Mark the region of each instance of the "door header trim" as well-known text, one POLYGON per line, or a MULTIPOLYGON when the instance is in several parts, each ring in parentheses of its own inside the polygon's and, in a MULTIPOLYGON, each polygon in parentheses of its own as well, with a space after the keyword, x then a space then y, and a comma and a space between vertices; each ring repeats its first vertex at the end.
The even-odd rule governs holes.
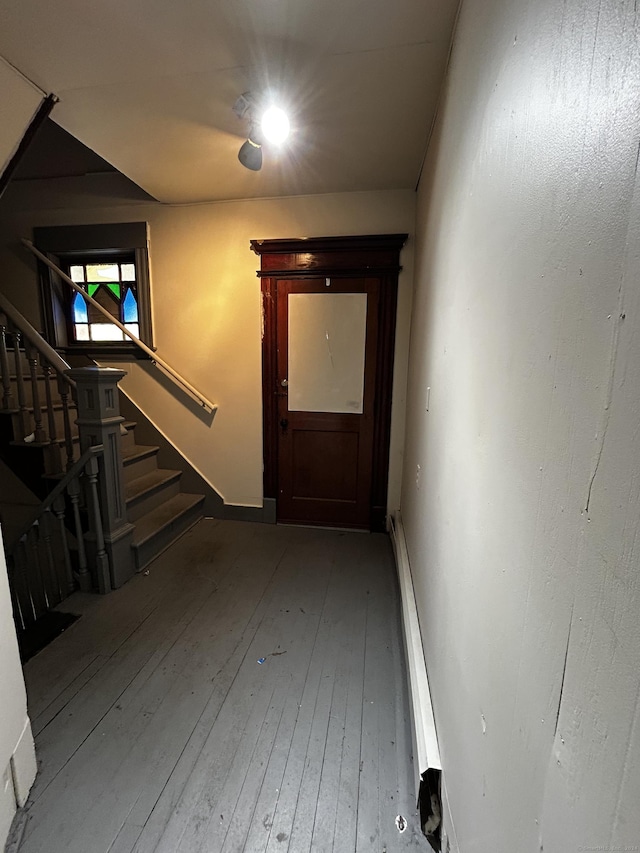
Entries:
POLYGON ((261 269, 256 272, 259 279, 269 276, 290 274, 300 276, 311 274, 338 273, 343 276, 355 276, 368 272, 380 274, 397 274, 400 270, 399 253, 408 238, 408 234, 385 234, 381 235, 361 235, 353 237, 330 237, 250 240, 251 249, 261 257, 261 269))

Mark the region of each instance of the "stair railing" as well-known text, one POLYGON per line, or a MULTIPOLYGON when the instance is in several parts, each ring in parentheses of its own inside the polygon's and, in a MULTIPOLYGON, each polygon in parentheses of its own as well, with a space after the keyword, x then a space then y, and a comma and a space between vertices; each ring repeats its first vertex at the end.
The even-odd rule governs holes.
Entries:
POLYGON ((16 443, 46 445, 49 449, 45 456, 47 469, 45 473, 54 475, 69 469, 73 463, 74 451, 70 410, 70 405, 75 399, 75 383, 66 373, 70 368, 69 364, 50 346, 33 326, 4 295, 0 293, 0 370, 3 390, 1 408, 12 415, 16 443), (56 382, 60 403, 53 402, 52 382, 56 382), (61 443, 64 448, 66 462, 62 462, 61 443), (24 347, 26 362, 21 353, 24 347))
MULTIPOLYGON (((78 531, 79 506, 82 495, 88 508, 87 534, 78 538, 79 580, 82 589, 87 583, 85 543, 90 546, 95 585, 101 593, 117 588, 134 574, 135 567, 131 544, 134 528, 127 520, 122 451, 122 431, 126 432, 118 401, 118 382, 126 375, 125 371, 94 366, 72 369, 7 299, 0 293, 0 368, 2 372, 3 410, 12 416, 15 445, 42 446, 45 451, 59 452, 55 415, 62 412, 67 455, 66 476, 60 465, 54 470, 45 453, 45 474, 63 476, 20 537, 36 542, 36 528, 49 531, 52 511, 57 518, 60 495, 66 490, 78 531), (51 391, 51 381, 54 374, 58 377, 59 403, 54 403, 51 391), (73 398, 77 435, 72 436, 69 397, 73 398), (28 367, 28 377, 26 381, 20 344, 24 341, 28 367), (44 382, 45 418, 42 407, 40 382, 44 382), (6 343, 9 335, 14 345, 13 360, 6 343), (78 485, 80 468, 84 484, 84 493, 78 485), (74 462, 74 447, 80 455, 78 462, 74 462), (11 360, 15 365, 16 374, 11 376, 11 360), (15 383, 18 407, 13 393, 15 383)), ((35 602, 33 588, 24 592, 30 602, 35 602)), ((41 579, 45 590, 51 572, 45 572, 41 579)), ((34 552, 36 575, 42 575, 34 552)), ((25 575, 17 572, 18 581, 25 575)))
POLYGON ((102 444, 87 448, 13 538, 6 544, 15 617, 20 628, 24 631, 47 611, 59 603, 77 588, 87 592, 95 585, 102 594, 110 590, 110 573, 101 520, 102 513, 98 485, 99 459, 103 454, 102 444), (77 558, 73 561, 67 529, 73 530, 77 549, 77 558), (85 531, 82 520, 84 507, 89 515, 85 531), (87 529, 93 532, 87 549, 87 529))
POLYGON ((92 297, 44 254, 35 247, 31 241, 23 238, 22 243, 27 248, 43 263, 53 271, 76 292, 80 294, 86 302, 90 304, 114 325, 151 359, 153 364, 161 369, 174 383, 178 385, 207 412, 211 414, 217 412, 217 405, 211 402, 162 358, 150 348, 110 313, 96 300, 92 297))

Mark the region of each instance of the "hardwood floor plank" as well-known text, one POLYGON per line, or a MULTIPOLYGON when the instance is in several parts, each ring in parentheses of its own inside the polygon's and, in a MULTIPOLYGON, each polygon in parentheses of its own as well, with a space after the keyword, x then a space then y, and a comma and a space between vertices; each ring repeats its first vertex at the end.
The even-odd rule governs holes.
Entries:
POLYGON ((68 600, 83 617, 29 664, 29 699, 41 769, 32 795, 21 853, 312 853, 428 849, 414 818, 408 709, 393 564, 386 537, 235 522, 202 521, 152 564, 148 576, 138 576, 111 596, 75 596, 68 600), (393 823, 397 812, 410 820, 412 830, 400 835, 393 823))
MULTIPOLYGON (((217 599, 217 610, 207 609, 207 603, 218 589, 208 589, 209 595, 204 597, 200 579, 194 591, 187 587, 184 595, 173 598, 166 607, 159 607, 153 620, 145 620, 145 643, 140 643, 140 631, 132 637, 133 646, 117 656, 109 671, 101 673, 100 690, 85 692, 79 709, 75 703, 69 713, 75 720, 69 733, 63 728, 61 734, 77 738, 80 714, 80 733, 84 732, 87 714, 98 721, 56 780, 50 795, 42 807, 45 812, 48 804, 69 800, 70 808, 76 795, 82 800, 84 791, 90 789, 101 798, 100 808, 105 808, 111 780, 117 777, 120 764, 126 763, 120 775, 128 776, 127 762, 141 750, 147 760, 142 763, 150 780, 155 778, 155 761, 148 758, 157 755, 157 749, 146 752, 146 744, 160 742, 170 733, 171 750, 180 741, 175 736, 176 720, 183 724, 182 708, 172 706, 174 696, 170 687, 178 682, 177 691, 182 697, 185 673, 189 668, 187 661, 198 649, 197 641, 185 641, 185 632, 189 624, 199 637, 212 619, 226 640, 234 634, 227 631, 229 621, 234 619, 235 611, 226 604, 224 592, 233 589, 235 578, 229 575, 217 599), (68 778, 81 785, 78 794, 68 790, 68 778), (100 780, 91 780, 95 763, 102 767, 100 780), (161 642, 149 656, 146 647, 147 633, 151 644, 161 642), (95 704, 108 707, 105 713, 95 712, 95 704), (177 649, 183 658, 175 660, 170 656, 177 649), (121 679, 129 679, 124 690, 120 690, 121 679), (112 672, 117 676, 114 690, 112 672), (159 708, 164 712, 155 717, 159 708)), ((65 741, 56 741, 55 737, 66 722, 65 717, 51 734, 47 728, 39 742, 53 740, 58 752, 65 747, 65 741)), ((229 650, 226 643, 219 645, 219 659, 213 659, 207 654, 211 671, 223 665, 229 650)), ((50 782, 49 776, 62 770, 45 750, 49 763, 49 773, 40 779, 41 786, 50 782)), ((238 626, 244 627, 252 605, 248 596, 242 603, 238 626)), ((251 568, 251 581, 254 586, 265 573, 251 568)), ((208 684, 201 672, 196 678, 197 683, 208 684)), ((117 797, 119 789, 114 785, 111 790, 111 797, 117 797)), ((65 844, 72 845, 72 838, 65 836, 65 844)), ((242 574, 236 562, 237 575, 242 574)), ((94 832, 89 821, 89 834, 94 832)))
MULTIPOLYGON (((301 705, 308 671, 314 648, 320 614, 317 602, 323 600, 328 582, 326 574, 320 570, 319 562, 325 559, 324 554, 318 558, 315 543, 311 549, 292 546, 286 555, 296 568, 295 582, 287 586, 275 603, 288 626, 287 637, 283 643, 283 650, 287 652, 286 658, 280 656, 283 672, 278 688, 283 697, 283 708, 273 745, 257 795, 247 804, 247 811, 250 815, 246 840, 243 849, 247 851, 263 851, 272 833, 275 813, 301 705)), ((280 830, 273 835, 280 845, 287 840, 287 835, 280 830)))

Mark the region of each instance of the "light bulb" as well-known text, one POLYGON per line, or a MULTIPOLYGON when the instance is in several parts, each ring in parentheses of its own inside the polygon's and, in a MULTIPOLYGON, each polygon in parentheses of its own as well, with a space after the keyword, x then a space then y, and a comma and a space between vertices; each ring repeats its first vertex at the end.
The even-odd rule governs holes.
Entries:
POLYGON ((264 136, 268 141, 276 144, 280 144, 286 139, 289 134, 290 128, 290 122, 285 112, 281 109, 272 105, 265 112, 262 117, 261 126, 264 136))

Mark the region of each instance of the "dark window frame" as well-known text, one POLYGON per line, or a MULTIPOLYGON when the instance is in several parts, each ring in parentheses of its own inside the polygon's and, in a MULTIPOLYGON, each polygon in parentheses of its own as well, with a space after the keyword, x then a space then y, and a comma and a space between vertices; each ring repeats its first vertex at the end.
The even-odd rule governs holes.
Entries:
MULTIPOLYGON (((114 259, 133 254, 136 270, 140 340, 154 350, 151 311, 148 238, 148 226, 146 222, 39 227, 33 229, 34 245, 63 270, 70 263, 108 258, 114 259)), ((44 264, 38 262, 43 326, 45 338, 57 349, 67 352, 111 357, 121 355, 148 358, 132 341, 99 342, 74 340, 72 330, 71 304, 72 288, 44 264)))

